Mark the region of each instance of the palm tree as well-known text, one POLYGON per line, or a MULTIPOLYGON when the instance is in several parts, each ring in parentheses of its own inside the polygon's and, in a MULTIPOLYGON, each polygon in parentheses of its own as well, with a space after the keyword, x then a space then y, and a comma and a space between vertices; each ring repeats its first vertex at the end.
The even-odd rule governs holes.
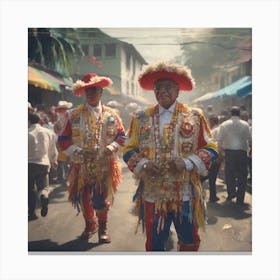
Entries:
POLYGON ((72 28, 28 28, 28 59, 30 63, 34 62, 41 65, 41 66, 57 72, 65 76, 72 74, 73 69, 73 65, 75 62, 75 57, 84 55, 80 45, 79 41, 76 36, 75 30, 72 28))

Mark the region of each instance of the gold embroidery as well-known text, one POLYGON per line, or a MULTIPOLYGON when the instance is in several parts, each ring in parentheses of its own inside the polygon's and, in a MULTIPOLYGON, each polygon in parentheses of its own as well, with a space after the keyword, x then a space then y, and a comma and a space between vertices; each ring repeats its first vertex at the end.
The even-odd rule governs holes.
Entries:
POLYGON ((185 157, 194 152, 197 146, 197 138, 199 130, 199 120, 197 116, 193 115, 189 109, 182 104, 177 103, 172 118, 171 123, 164 126, 161 141, 159 134, 159 122, 158 107, 154 107, 154 114, 148 115, 140 119, 139 139, 141 156, 157 161, 161 169, 160 176, 151 176, 144 179, 144 184, 145 186, 143 194, 144 197, 149 197, 159 203, 166 201, 177 200, 175 201, 181 200, 185 192, 185 188, 189 179, 189 172, 185 171, 179 174, 174 174, 168 164, 169 160, 177 156, 185 157), (155 134, 152 133, 151 128, 151 123, 154 118, 154 130, 155 134), (153 158, 148 156, 151 154, 156 154, 153 158))

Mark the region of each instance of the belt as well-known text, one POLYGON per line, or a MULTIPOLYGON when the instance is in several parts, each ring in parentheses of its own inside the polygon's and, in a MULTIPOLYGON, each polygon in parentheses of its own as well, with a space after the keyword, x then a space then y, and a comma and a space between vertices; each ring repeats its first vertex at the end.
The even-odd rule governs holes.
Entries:
POLYGON ((62 141, 71 140, 71 136, 58 136, 58 141, 62 141))

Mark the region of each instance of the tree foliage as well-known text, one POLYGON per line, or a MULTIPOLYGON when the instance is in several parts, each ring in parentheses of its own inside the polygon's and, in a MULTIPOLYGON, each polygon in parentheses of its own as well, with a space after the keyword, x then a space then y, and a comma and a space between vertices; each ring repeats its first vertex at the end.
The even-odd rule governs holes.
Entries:
POLYGON ((205 82, 209 80, 212 72, 216 70, 217 66, 224 66, 233 65, 241 57, 244 52, 251 52, 251 43, 248 44, 248 40, 251 41, 251 29, 247 28, 212 28, 214 29, 209 29, 195 38, 186 37, 188 38, 182 41, 181 46, 183 53, 183 64, 188 65, 192 70, 193 75, 196 77, 198 84, 203 81, 205 82))
POLYGON ((36 62, 42 66, 58 72, 64 75, 68 75, 72 72, 74 60, 76 55, 83 55, 83 52, 77 39, 73 28, 28 28, 28 60, 31 62, 36 62))

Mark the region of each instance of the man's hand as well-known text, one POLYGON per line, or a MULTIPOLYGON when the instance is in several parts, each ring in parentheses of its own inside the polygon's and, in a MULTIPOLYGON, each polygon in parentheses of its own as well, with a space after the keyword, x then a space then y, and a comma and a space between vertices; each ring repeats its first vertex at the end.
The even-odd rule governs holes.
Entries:
POLYGON ((104 150, 103 154, 105 155, 103 156, 111 156, 113 153, 113 149, 110 149, 110 146, 107 146, 104 150))
POLYGON ((147 162, 143 164, 141 171, 142 172, 144 176, 155 176, 160 175, 160 169, 158 165, 153 161, 147 161, 147 162))
POLYGON ((53 169, 57 169, 58 165, 58 163, 57 162, 53 162, 52 164, 51 162, 51 168, 53 169))
POLYGON ((186 166, 185 163, 183 159, 179 157, 173 159, 168 161, 169 169, 173 174, 178 173, 184 170, 185 168, 186 170, 186 166))

